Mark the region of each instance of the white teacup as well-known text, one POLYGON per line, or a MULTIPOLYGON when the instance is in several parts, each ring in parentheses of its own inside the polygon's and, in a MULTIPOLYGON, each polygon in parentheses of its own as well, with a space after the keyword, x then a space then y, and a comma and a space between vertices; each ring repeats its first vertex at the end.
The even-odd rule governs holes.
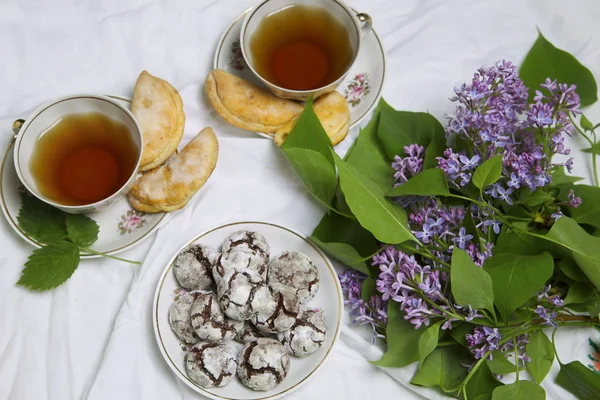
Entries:
POLYGON ((369 15, 355 12, 345 4, 337 0, 264 0, 250 10, 243 21, 240 36, 241 49, 244 59, 252 72, 266 85, 269 90, 279 97, 302 101, 308 100, 311 96, 315 98, 335 90, 344 79, 354 63, 358 54, 362 41, 362 37, 371 30, 372 22, 369 15), (251 39, 263 20, 268 16, 291 5, 298 5, 318 7, 324 9, 344 25, 346 29, 350 34, 350 45, 353 53, 352 60, 344 73, 334 81, 322 87, 310 90, 293 90, 281 87, 270 82, 261 76, 254 67, 250 46, 251 39))
POLYGON ((20 129, 17 135, 14 148, 14 156, 15 168, 18 176, 25 188, 40 200, 61 210, 73 214, 95 212, 107 209, 131 190, 137 177, 143 146, 141 130, 133 114, 126 108, 109 97, 93 94, 78 94, 55 99, 41 106, 28 117, 20 129), (103 114, 109 118, 125 125, 137 150, 137 159, 135 168, 126 182, 118 191, 106 198, 91 204, 73 206, 60 204, 45 197, 38 189, 30 167, 31 159, 39 137, 67 114, 98 113, 103 114))

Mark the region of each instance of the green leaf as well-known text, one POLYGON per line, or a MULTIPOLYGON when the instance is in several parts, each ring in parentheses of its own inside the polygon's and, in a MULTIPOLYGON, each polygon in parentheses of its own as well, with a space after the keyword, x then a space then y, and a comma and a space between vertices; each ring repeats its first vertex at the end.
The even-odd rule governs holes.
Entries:
POLYGON ((513 383, 496 388, 493 393, 492 400, 545 400, 546 396, 544 389, 542 387, 531 381, 525 380, 521 380, 513 383))
POLYGON ((35 250, 29 257, 21 276, 17 284, 35 291, 45 291, 56 287, 67 281, 76 269, 79 263, 79 248, 75 245, 69 242, 63 241, 64 242, 53 243, 35 250))
POLYGON ((585 152, 586 153, 591 153, 600 154, 600 142, 597 142, 593 144, 592 147, 582 149, 581 151, 585 152))
POLYGON ((377 242, 371 233, 362 227, 358 222, 346 218, 334 213, 330 213, 324 215, 320 222, 312 233, 312 237, 317 238, 320 242, 327 243, 344 243, 355 249, 363 257, 369 256, 377 251, 379 247, 377 242))
POLYGON ((589 234, 572 219, 565 216, 563 216, 552 226, 551 230, 547 233, 546 237, 563 247, 569 254, 596 288, 600 288, 600 239, 589 234))
POLYGON ((476 265, 465 251, 455 246, 452 255, 452 260, 450 272, 451 285, 452 293, 457 303, 462 306, 471 306, 474 308, 484 308, 494 313, 493 303, 494 297, 492 279, 488 273, 476 265))
POLYGON ((419 358, 420 364, 419 368, 423 367, 423 362, 428 355, 435 349, 438 343, 439 336, 439 332, 442 321, 440 321, 425 330, 421 336, 419 340, 419 358))
POLYGON ((594 126, 584 114, 581 115, 580 124, 582 129, 586 131, 592 131, 594 128, 594 126))
POLYGON ((492 352, 492 359, 485 360, 492 373, 498 375, 503 375, 516 372, 516 366, 507 359, 501 351, 497 350, 492 352))
POLYGON ((593 285, 586 282, 577 282, 569 286, 568 292, 566 297, 564 300, 564 305, 571 304, 579 304, 584 303, 598 295, 593 285))
POLYGON ((567 364, 561 364, 560 370, 555 381, 561 387, 573 394, 580 399, 600 399, 600 376, 586 367, 579 361, 574 361, 567 364))
POLYGON ((506 253, 510 254, 533 255, 541 254, 549 247, 549 243, 543 239, 522 233, 518 236, 512 232, 507 231, 504 225, 494 247, 493 252, 495 254, 506 253))
POLYGON ((321 242, 318 238, 311 236, 308 238, 315 243, 319 247, 328 255, 336 259, 345 265, 357 270, 369 276, 369 270, 363 258, 354 248, 347 244, 343 243, 327 243, 321 242))
POLYGON ((573 56, 566 51, 558 49, 551 43, 539 32, 539 36, 522 63, 519 71, 519 75, 522 80, 529 89, 529 96, 530 100, 534 97, 535 91, 540 89, 540 86, 548 77, 561 83, 573 84, 577 85, 577 92, 581 99, 581 106, 587 106, 597 102, 597 85, 592 73, 573 56))
POLYGON ((29 194, 23 193, 21 197, 22 204, 17 217, 18 223, 21 229, 29 236, 40 243, 47 244, 60 242, 67 237, 65 221, 65 213, 45 203, 29 194))
POLYGON ((406 212, 401 208, 395 205, 385 197, 384 192, 364 174, 332 152, 338 169, 341 187, 350 208, 361 225, 370 232, 380 241, 384 243, 395 244, 402 243, 409 240, 416 240, 408 226, 406 212))
POLYGON ((480 165, 476 168, 473 174, 472 181, 475 186, 481 190, 494 183, 499 179, 502 172, 502 156, 498 155, 487 160, 480 165))
POLYGON ((459 346, 444 346, 446 347, 437 348, 427 357, 411 381, 411 384, 428 387, 435 386, 439 386, 444 392, 453 392, 457 390, 467 375, 467 369, 461 366, 461 360, 464 355, 464 349, 459 346))
POLYGON ((551 186, 555 186, 563 184, 571 183, 571 184, 584 179, 584 178, 566 175, 565 170, 564 172, 564 167, 560 166, 562 167, 558 167, 553 171, 552 176, 552 181, 551 186))
POLYGON ((554 349, 550 340, 541 329, 529 334, 529 342, 526 346, 526 353, 531 358, 530 362, 526 364, 529 372, 538 384, 542 382, 550 370, 554 359, 554 349))
POLYGON ((283 149, 285 156, 308 190, 315 197, 323 204, 328 205, 332 202, 337 186, 337 179, 333 165, 320 153, 313 150, 301 148, 287 148, 283 149))
POLYGON ((438 167, 438 163, 436 158, 442 156, 447 147, 445 133, 443 126, 439 122, 433 134, 433 138, 427 147, 426 147, 424 160, 423 164, 423 168, 426 169, 438 167))
POLYGON ((285 142, 281 145, 281 149, 285 151, 294 148, 299 148, 313 150, 321 154, 333 167, 333 159, 330 150, 332 147, 331 141, 314 111, 312 100, 308 100, 304 110, 298 119, 294 127, 288 136, 285 142))
POLYGON ((473 235, 473 243, 480 243, 480 240, 479 231, 477 228, 473 219, 472 213, 470 211, 466 211, 464 215, 463 224, 467 233, 473 235))
POLYGON ((386 330, 387 344, 388 348, 380 360, 370 362, 373 364, 382 367, 401 368, 419 360, 418 342, 423 330, 421 329, 417 330, 411 323, 404 319, 403 314, 398 303, 391 301, 388 304, 388 324, 386 330))
POLYGON ((430 168, 422 171, 401 185, 394 188, 386 194, 391 197, 412 195, 427 196, 445 196, 449 194, 447 179, 445 174, 440 168, 430 168))
POLYGON ((572 260, 568 259, 561 259, 557 264, 558 268, 568 277, 575 281, 582 282, 588 282, 588 278, 581 270, 572 260))
POLYGON ((453 323, 453 327, 450 331, 450 336, 457 342, 465 347, 469 347, 467 346, 466 337, 465 339, 466 334, 472 334, 475 326, 469 323, 463 322, 459 322, 457 323, 453 323))
POLYGON ((493 391, 498 387, 504 385, 499 381, 497 380, 490 370, 487 364, 483 363, 474 373, 473 375, 467 383, 465 388, 465 392, 469 399, 476 399, 482 396, 487 396, 491 398, 493 391))
POLYGON ((391 167, 391 160, 387 158, 379 140, 377 133, 380 117, 379 108, 384 101, 382 99, 379 106, 368 125, 360 131, 355 144, 346 156, 346 161, 357 169, 363 172, 370 180, 378 185, 384 192, 393 186, 394 181, 393 174, 393 170, 391 167))
POLYGON ((514 203, 517 204, 523 204, 529 207, 535 207, 545 203, 554 202, 554 197, 540 189, 538 189, 532 193, 528 190, 523 190, 519 200, 514 203))
POLYGON ((528 300, 542 289, 547 281, 551 278, 554 270, 554 262, 551 254, 545 252, 539 255, 530 256, 513 254, 498 254, 488 258, 485 262, 484 269, 489 275, 493 283, 494 301, 500 313, 505 321, 509 321, 512 312, 522 305, 528 300))
POLYGON ((69 240, 78 246, 85 247, 89 246, 95 242, 98 238, 99 228, 98 224, 93 220, 86 216, 81 214, 68 214, 66 217, 66 226, 69 240))
POLYGON ((376 288, 376 284, 375 279, 369 276, 363 282, 361 289, 361 296, 364 301, 367 302, 371 299, 371 297, 378 294, 378 292, 376 288))
POLYGON ((491 393, 489 394, 482 394, 477 396, 474 400, 490 400, 492 399, 492 395, 491 393))
POLYGON ((572 219, 581 224, 587 224, 600 229, 600 207, 598 207, 597 202, 600 197, 600 188, 587 185, 560 185, 560 194, 559 196, 562 201, 566 201, 570 189, 573 189, 575 196, 582 198, 582 204, 576 208, 568 207, 572 219))
POLYGON ((384 101, 382 101, 378 135, 389 159, 393 159, 397 155, 404 157, 404 147, 413 144, 417 144, 423 146, 428 146, 434 137, 445 137, 444 129, 437 119, 428 113, 403 111, 396 111, 384 101))

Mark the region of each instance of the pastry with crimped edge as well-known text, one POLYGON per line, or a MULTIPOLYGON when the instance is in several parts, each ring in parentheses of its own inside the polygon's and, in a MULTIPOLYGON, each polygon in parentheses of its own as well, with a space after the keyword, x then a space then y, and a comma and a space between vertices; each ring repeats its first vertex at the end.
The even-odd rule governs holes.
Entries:
MULTIPOLYGON (((334 91, 322 96, 315 101, 313 107, 315 113, 334 146, 340 143, 348 135, 350 124, 350 111, 347 103, 344 97, 338 92, 334 91)), ((280 146, 284 143, 290 133, 296 124, 297 118, 295 118, 277 130, 274 137, 276 144, 280 146)))
POLYGON ((236 76, 215 68, 208 76, 205 82, 205 91, 211 104, 218 114, 230 124, 239 128, 251 131, 272 134, 284 125, 302 113, 303 109, 302 105, 293 101, 280 98, 267 91, 252 84, 236 76))
POLYGON ((195 138, 190 141, 180 153, 174 155, 163 165, 141 176, 136 182, 133 188, 128 195, 128 200, 132 207, 138 210, 150 213, 157 212, 170 212, 184 207, 198 190, 206 183, 216 165, 218 157, 218 143, 215 132, 209 127, 202 130, 195 138))
POLYGON ((185 118, 182 99, 176 89, 166 81, 152 75, 146 71, 142 71, 135 84, 131 107, 131 111, 140 126, 143 139, 143 148, 139 170, 141 172, 153 169, 164 163, 177 149, 183 135, 185 118))

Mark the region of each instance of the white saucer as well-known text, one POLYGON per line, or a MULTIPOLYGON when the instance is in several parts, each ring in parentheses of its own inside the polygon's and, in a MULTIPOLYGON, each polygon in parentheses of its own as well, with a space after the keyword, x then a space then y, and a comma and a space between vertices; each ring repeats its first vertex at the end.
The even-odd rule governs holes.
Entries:
POLYGON ((153 325, 158 346, 166 362, 179 379, 195 391, 211 399, 264 400, 272 400, 288 394, 307 382, 326 362, 340 333, 343 311, 343 296, 335 269, 324 253, 303 236, 287 228, 263 222, 237 222, 211 229, 195 237, 175 253, 167 265, 159 280, 153 302, 153 325), (322 312, 327 328, 326 338, 322 346, 314 353, 303 358, 291 357, 289 372, 282 382, 271 391, 259 392, 247 388, 236 378, 223 388, 204 388, 197 385, 187 376, 184 359, 186 347, 171 329, 168 317, 169 310, 181 289, 172 271, 172 265, 177 254, 185 247, 193 243, 205 244, 218 249, 226 237, 239 230, 247 230, 259 232, 265 237, 270 246, 272 257, 286 250, 300 251, 308 256, 319 270, 319 288, 314 298, 308 301, 307 305, 322 312))
MULTIPOLYGON (((363 119, 367 117, 377 104, 381 96, 381 91, 384 83, 385 69, 385 54, 380 40, 375 31, 371 30, 363 39, 361 48, 355 62, 343 83, 337 88, 338 92, 344 95, 349 104, 350 112, 350 129, 358 125, 363 119)), ((243 19, 250 9, 248 9, 234 21, 225 31, 218 43, 214 60, 214 67, 236 75, 260 87, 266 88, 246 65, 241 52, 239 40, 243 19)), ((271 139, 272 135, 259 134, 271 139)))
MULTIPOLYGON (((113 255, 131 248, 150 237, 166 217, 166 213, 147 214, 133 209, 129 204, 126 198, 122 198, 107 210, 97 213, 86 214, 98 223, 100 228, 98 240, 90 248, 94 250, 113 255)), ((24 239, 35 247, 41 247, 39 243, 25 233, 18 225, 17 218, 21 204, 21 193, 26 193, 26 190, 18 179, 14 165, 13 141, 12 139, 5 152, 0 165, 0 205, 4 215, 10 226, 24 239)), ((128 108, 131 100, 114 96, 108 96, 119 101, 128 108)), ((101 256, 81 252, 81 258, 95 258, 101 256)))

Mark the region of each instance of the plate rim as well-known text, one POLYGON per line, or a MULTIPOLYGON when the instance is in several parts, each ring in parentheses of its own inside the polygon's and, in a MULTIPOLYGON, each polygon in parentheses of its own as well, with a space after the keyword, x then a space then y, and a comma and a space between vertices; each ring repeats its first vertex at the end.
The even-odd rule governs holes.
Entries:
MULTIPOLYGON (((0 207, 5 219, 13 230, 24 240, 36 248, 41 248, 43 245, 22 231, 18 224, 13 218, 8 209, 5 199, 5 195, 3 187, 3 176, 6 163, 15 143, 14 135, 10 140, 0 163, 0 207)), ((153 227, 147 231, 144 235, 133 241, 115 249, 104 252, 109 255, 114 255, 123 252, 136 246, 145 240, 150 236, 155 233, 156 230, 160 228, 168 214, 163 212, 161 217, 153 227)), ((96 254, 92 254, 80 251, 80 258, 85 259, 101 258, 103 256, 96 254)), ((113 95, 105 95, 105 96, 131 104, 131 99, 123 96, 113 95)))
MULTIPOLYGON (((292 229, 273 223, 262 221, 237 221, 211 227, 195 235, 176 251, 167 263, 159 278, 153 298, 152 309, 152 314, 153 328, 157 346, 164 360, 174 374, 184 383, 193 390, 202 395, 215 400, 237 400, 232 398, 216 395, 195 384, 184 374, 176 367, 166 350, 158 326, 158 304, 163 286, 167 276, 171 271, 174 261, 179 253, 185 248, 208 234, 221 229, 238 225, 251 224, 266 225, 284 230, 298 237, 303 240, 313 248, 323 259, 334 279, 338 301, 338 313, 339 317, 335 329, 335 333, 331 344, 324 357, 313 370, 295 385, 281 392, 270 396, 256 397, 251 400, 275 400, 287 395, 301 387, 313 377, 325 364, 329 360, 333 349, 341 333, 343 319, 344 305, 342 289, 333 264, 324 252, 313 243, 304 235, 292 229)), ((257 391, 258 394, 262 393, 257 391)))
MULTIPOLYGON (((363 114, 353 123, 349 127, 350 130, 360 125, 370 114, 377 106, 382 96, 382 91, 385 84, 387 61, 385 52, 382 42, 374 28, 371 28, 370 32, 372 32, 379 46, 378 46, 381 53, 383 71, 382 72, 382 78, 376 95, 373 102, 363 114)), ((218 62, 222 51, 225 38, 237 23, 244 18, 246 14, 252 10, 253 6, 251 6, 240 14, 240 15, 233 20, 224 31, 217 43, 217 46, 213 60, 213 69, 218 69, 218 62)), ((253 132, 258 135, 268 139, 272 139, 272 135, 259 132, 253 132)), ((356 13, 359 12, 353 8, 350 8, 356 13)))

